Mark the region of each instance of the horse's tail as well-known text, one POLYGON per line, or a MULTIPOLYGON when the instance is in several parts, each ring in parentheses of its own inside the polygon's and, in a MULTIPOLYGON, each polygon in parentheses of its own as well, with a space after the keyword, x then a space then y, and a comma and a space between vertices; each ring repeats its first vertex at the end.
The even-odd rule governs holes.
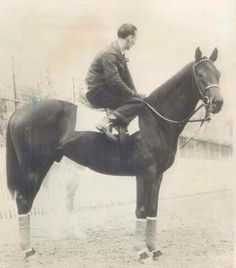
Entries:
POLYGON ((17 157, 10 130, 10 119, 7 126, 6 139, 6 162, 7 180, 7 184, 8 188, 11 193, 13 198, 14 198, 16 193, 18 190, 18 182, 20 181, 20 177, 19 177, 21 173, 20 170, 19 161, 17 157))

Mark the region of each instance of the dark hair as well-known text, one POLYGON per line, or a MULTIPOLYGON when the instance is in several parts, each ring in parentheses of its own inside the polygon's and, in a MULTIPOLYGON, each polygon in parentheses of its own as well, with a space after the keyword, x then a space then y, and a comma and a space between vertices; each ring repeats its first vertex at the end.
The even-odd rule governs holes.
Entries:
POLYGON ((132 35, 134 36, 136 31, 137 31, 137 28, 133 25, 128 23, 124 23, 126 24, 121 25, 117 32, 118 38, 120 38, 125 39, 127 36, 132 35))

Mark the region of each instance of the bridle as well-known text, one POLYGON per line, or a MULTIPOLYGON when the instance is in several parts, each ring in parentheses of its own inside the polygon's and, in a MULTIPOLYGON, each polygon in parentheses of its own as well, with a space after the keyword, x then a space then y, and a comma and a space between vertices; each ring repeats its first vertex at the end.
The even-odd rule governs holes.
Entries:
POLYGON ((194 63, 192 67, 193 75, 200 95, 200 99, 201 99, 203 103, 198 107, 186 118, 182 120, 178 121, 167 118, 154 109, 150 104, 143 100, 139 100, 142 102, 157 116, 168 122, 181 126, 185 123, 194 122, 201 122, 200 126, 198 128, 195 132, 185 143, 180 146, 177 150, 184 148, 187 144, 193 140, 205 122, 211 120, 209 108, 210 100, 206 93, 209 89, 213 87, 217 87, 219 88, 221 87, 217 84, 212 84, 208 85, 203 89, 200 84, 197 77, 196 72, 196 66, 197 66, 203 62, 212 62, 212 60, 205 58, 199 61, 194 63), (193 115, 203 107, 205 108, 205 114, 204 118, 200 119, 190 119, 193 115))
POLYGON ((193 68, 193 73, 197 87, 201 97, 201 99, 205 105, 207 107, 209 104, 209 97, 205 94, 207 90, 208 90, 213 87, 217 87, 220 88, 219 84, 211 84, 207 86, 203 89, 200 84, 197 77, 196 72, 196 66, 197 66, 203 62, 209 62, 213 63, 212 60, 205 58, 193 64, 192 70, 193 68))
POLYGON ((208 85, 203 89, 200 84, 197 77, 196 72, 196 67, 203 62, 212 62, 212 60, 205 58, 193 64, 192 68, 193 72, 193 74, 197 87, 198 90, 200 94, 200 99, 201 99, 203 103, 198 107, 188 116, 182 120, 176 121, 178 120, 173 120, 166 117, 159 113, 157 110, 144 100, 139 100, 143 103, 157 116, 170 123, 182 125, 183 123, 194 122, 201 122, 201 127, 204 122, 209 121, 211 120, 210 116, 209 105, 210 101, 208 95, 207 97, 206 93, 209 89, 213 87, 217 87, 219 88, 221 87, 217 84, 212 84, 208 85), (204 107, 205 109, 205 114, 204 118, 200 119, 190 119, 196 112, 203 108, 204 107))

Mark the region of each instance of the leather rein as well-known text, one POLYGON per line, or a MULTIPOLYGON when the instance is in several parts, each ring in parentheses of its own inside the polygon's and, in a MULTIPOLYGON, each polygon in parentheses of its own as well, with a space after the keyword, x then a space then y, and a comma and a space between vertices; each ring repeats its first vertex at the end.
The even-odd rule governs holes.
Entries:
POLYGON ((211 84, 207 86, 203 89, 201 87, 196 74, 196 66, 197 66, 203 62, 213 62, 209 59, 203 59, 193 64, 192 68, 195 81, 203 103, 193 111, 190 115, 183 119, 178 121, 177 120, 173 120, 164 116, 157 111, 157 110, 144 100, 139 100, 143 103, 157 116, 168 122, 175 124, 180 124, 192 122, 201 122, 201 126, 202 126, 204 122, 209 121, 211 120, 210 115, 209 108, 209 101, 210 103, 209 97, 205 94, 207 90, 213 87, 217 87, 220 88, 218 84, 211 84), (201 109, 204 107, 205 109, 205 114, 204 118, 200 119, 190 119, 193 115, 201 109))

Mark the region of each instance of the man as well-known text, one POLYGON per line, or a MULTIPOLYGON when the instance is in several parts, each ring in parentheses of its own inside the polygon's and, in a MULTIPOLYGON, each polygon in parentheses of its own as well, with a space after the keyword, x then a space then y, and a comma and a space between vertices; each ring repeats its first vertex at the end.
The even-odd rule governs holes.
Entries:
POLYGON ((141 109, 143 105, 140 101, 141 96, 137 94, 136 90, 127 65, 127 60, 125 57, 125 50, 128 50, 135 44, 137 28, 132 24, 124 23, 117 31, 118 40, 114 42, 105 49, 99 52, 93 61, 89 69, 86 79, 87 87, 88 91, 86 95, 87 99, 92 106, 96 108, 103 108, 110 109, 113 111, 105 117, 100 124, 97 125, 97 129, 107 135, 112 140, 117 141, 111 130, 116 122, 126 128, 130 122, 138 113, 141 109))

